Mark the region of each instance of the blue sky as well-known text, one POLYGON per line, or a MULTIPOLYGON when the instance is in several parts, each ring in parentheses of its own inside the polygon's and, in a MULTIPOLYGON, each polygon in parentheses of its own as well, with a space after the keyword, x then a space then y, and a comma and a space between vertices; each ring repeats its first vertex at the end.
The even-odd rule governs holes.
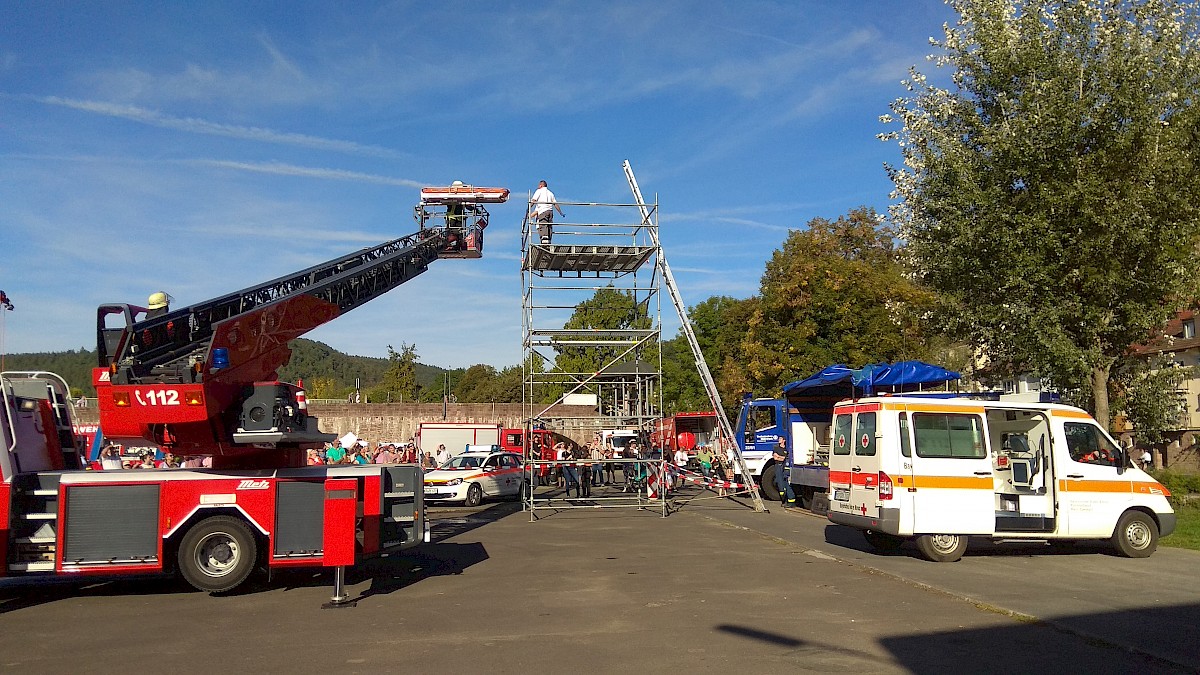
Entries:
MULTIPOLYGON (((95 348, 95 307, 106 302, 142 303, 151 291, 167 290, 180 307, 234 291, 416 230, 410 213, 421 186, 453 182, 509 187, 516 200, 494 207, 483 261, 437 261, 419 278, 307 335, 347 353, 382 357, 388 345, 415 344, 421 362, 449 368, 486 362, 499 367, 520 361, 519 231, 526 197, 544 177, 562 201, 629 202, 621 162, 630 159, 647 200, 659 199, 661 241, 687 304, 713 296, 756 294, 764 265, 792 228, 866 204, 884 212, 891 186, 881 165, 898 160, 896 146, 878 141, 879 121, 912 64, 927 72, 928 38, 954 17, 936 0, 867 0, 859 2, 582 2, 202 3, 0 1, 0 284, 17 308, 3 317, 5 353, 95 348)), ((674 335, 677 323, 664 306, 665 333, 674 335)))

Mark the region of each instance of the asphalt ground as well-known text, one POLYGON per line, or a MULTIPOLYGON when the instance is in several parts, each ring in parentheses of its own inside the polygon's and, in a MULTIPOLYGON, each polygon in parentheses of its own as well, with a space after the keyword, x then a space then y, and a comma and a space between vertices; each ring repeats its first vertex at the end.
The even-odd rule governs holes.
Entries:
MULTIPOLYGON (((625 673, 810 671, 815 672, 1179 672, 1173 662, 1043 621, 1017 617, 977 601, 840 556, 841 551, 868 554, 827 541, 825 520, 782 510, 759 514, 732 500, 699 497, 663 518, 660 510, 540 509, 535 520, 516 503, 488 503, 477 509, 441 507, 432 510, 435 542, 405 554, 361 565, 348 575, 354 608, 322 609, 332 590, 330 572, 280 573, 233 594, 215 596, 197 592, 172 579, 0 586, 0 669, 43 673, 128 672, 347 672, 625 673)), ((929 569, 970 567, 973 557, 952 565, 927 564, 902 554, 887 560, 910 560, 929 569)))
POLYGON ((725 514, 723 519, 834 558, 1027 620, 1036 620, 1099 644, 1106 644, 1191 670, 1200 670, 1200 552, 1162 547, 1146 560, 1120 557, 1107 542, 1082 542, 1066 545, 1039 543, 996 543, 973 537, 966 556, 958 563, 936 564, 924 560, 910 543, 895 552, 877 552, 867 545, 859 531, 829 523, 826 519, 801 510, 783 511, 777 503, 766 505, 786 518, 745 517, 745 512, 725 514))

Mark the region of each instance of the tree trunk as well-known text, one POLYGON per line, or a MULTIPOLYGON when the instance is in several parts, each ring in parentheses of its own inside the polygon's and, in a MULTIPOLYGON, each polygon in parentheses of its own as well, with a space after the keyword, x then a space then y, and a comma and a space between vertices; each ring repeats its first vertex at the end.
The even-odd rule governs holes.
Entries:
POLYGON ((1093 366, 1091 379, 1094 403, 1094 416, 1096 420, 1106 431, 1110 431, 1110 418, 1108 384, 1111 365, 1093 366))

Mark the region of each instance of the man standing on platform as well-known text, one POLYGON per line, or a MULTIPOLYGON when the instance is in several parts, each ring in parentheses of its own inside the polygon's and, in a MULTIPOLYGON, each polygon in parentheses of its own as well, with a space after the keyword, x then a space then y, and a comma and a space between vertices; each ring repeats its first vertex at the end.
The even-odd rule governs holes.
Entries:
POLYGON ((541 245, 547 245, 551 244, 554 210, 558 211, 559 215, 565 217, 565 214, 557 202, 554 194, 549 189, 546 181, 542 179, 539 183, 538 189, 533 193, 530 202, 533 208, 541 245))

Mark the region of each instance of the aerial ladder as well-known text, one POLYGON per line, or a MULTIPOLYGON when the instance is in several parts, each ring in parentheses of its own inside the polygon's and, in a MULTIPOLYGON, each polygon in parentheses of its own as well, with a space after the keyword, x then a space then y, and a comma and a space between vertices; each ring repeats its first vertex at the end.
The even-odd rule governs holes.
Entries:
POLYGON ((650 235, 654 245, 658 250, 658 260, 662 273, 662 279, 681 322, 681 330, 685 335, 694 357, 698 372, 717 417, 723 449, 728 451, 735 469, 745 480, 756 510, 761 512, 766 510, 755 481, 751 475, 738 447, 734 440, 735 436, 718 391, 696 337, 684 304, 660 243, 657 228, 650 226, 652 215, 645 202, 629 161, 625 160, 622 167, 642 216, 642 221, 650 235))
POLYGON ((418 231, 233 293, 154 316, 145 308, 128 304, 104 304, 97 309, 98 366, 94 371, 102 430, 109 438, 141 438, 179 455, 211 455, 214 468, 270 468, 303 466, 307 449, 335 437, 318 431, 316 418, 309 416, 302 387, 277 381, 278 370, 290 360, 290 341, 422 274, 438 258, 480 258, 488 215, 484 204, 506 202, 509 192, 503 188, 478 188, 457 182, 450 186, 425 188, 414 212, 418 231))

